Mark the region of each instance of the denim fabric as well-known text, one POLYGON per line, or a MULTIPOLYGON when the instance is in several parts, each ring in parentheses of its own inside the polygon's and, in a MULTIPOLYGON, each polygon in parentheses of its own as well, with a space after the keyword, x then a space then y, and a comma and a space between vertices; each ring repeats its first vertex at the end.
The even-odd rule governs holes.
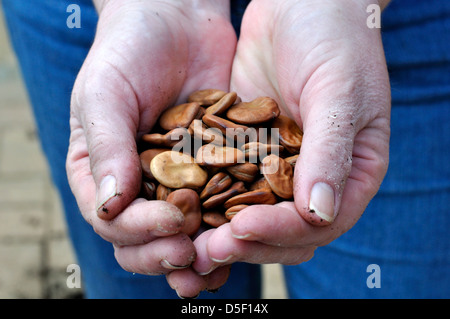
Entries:
MULTIPOLYGON (((392 117, 390 161, 389 171, 378 193, 354 228, 327 246, 318 248, 314 258, 302 265, 284 267, 289 296, 295 298, 450 298, 450 242, 448 232, 450 221, 448 209, 450 202, 450 19, 450 1, 437 1, 432 4, 419 0, 394 0, 383 15, 383 38, 392 86, 392 117), (374 264, 379 266, 381 288, 369 288, 366 281, 371 274, 367 267, 374 264)), ((163 277, 150 277, 130 274, 122 270, 114 259, 111 245, 102 240, 81 217, 67 183, 64 165, 68 145, 69 129, 68 123, 70 94, 75 77, 88 51, 94 35, 97 16, 89 1, 54 0, 29 2, 21 0, 2 0, 14 48, 18 56, 35 115, 43 148, 49 162, 53 179, 59 190, 64 205, 70 233, 82 271, 87 298, 170 298, 175 296, 163 277), (66 28, 66 8, 71 3, 78 3, 82 9, 82 26, 79 30, 66 28)), ((202 294, 202 296, 244 298, 259 296, 259 268, 252 265, 236 264, 228 282, 217 295, 202 294)), ((232 0, 232 23, 239 30, 241 16, 248 1, 232 0)))
POLYGON ((240 32, 242 17, 248 4, 249 4, 251 0, 230 0, 230 5, 231 21, 236 32, 237 36, 239 36, 240 32))
MULTIPOLYGON (((90 0, 55 0, 37 1, 11 0, 2 0, 3 8, 13 46, 18 58, 35 117, 43 150, 49 163, 53 180, 59 191, 64 207, 69 232, 82 273, 84 291, 87 298, 178 298, 176 294, 168 285, 164 276, 152 277, 125 272, 117 263, 114 257, 112 245, 100 238, 82 218, 68 184, 65 168, 65 163, 70 132, 69 125, 70 97, 74 81, 92 43, 95 33, 97 14, 90 0), (81 28, 67 28, 66 21, 71 12, 66 12, 67 6, 73 3, 79 4, 81 11, 81 28)), ((229 281, 216 294, 202 293, 200 298, 260 298, 260 266, 239 263, 233 266, 229 281)))

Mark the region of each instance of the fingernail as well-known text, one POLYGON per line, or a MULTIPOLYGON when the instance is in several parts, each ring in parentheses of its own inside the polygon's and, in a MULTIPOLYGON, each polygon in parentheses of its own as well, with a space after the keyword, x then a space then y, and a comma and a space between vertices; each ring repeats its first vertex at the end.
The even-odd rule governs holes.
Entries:
POLYGON ((201 276, 204 276, 209 274, 218 267, 215 265, 213 265, 208 271, 204 272, 201 272, 197 273, 201 276))
POLYGON ((335 217, 334 206, 334 192, 332 188, 327 183, 319 182, 314 185, 311 191, 311 194, 309 206, 310 211, 314 211, 315 214, 322 219, 329 222, 333 222, 335 217))
POLYGON ((186 269, 185 268, 189 267, 189 265, 183 265, 181 266, 173 265, 168 261, 165 259, 164 258, 161 262, 161 264, 164 268, 172 270, 186 269))
POLYGON ((190 297, 181 296, 178 292, 177 290, 176 292, 177 294, 180 299, 197 299, 199 297, 200 293, 199 292, 196 296, 190 297))
POLYGON ((237 239, 244 239, 248 238, 253 234, 249 233, 248 233, 244 235, 237 235, 232 233, 232 236, 237 239))
POLYGON ((108 176, 104 177, 100 184, 100 186, 96 196, 97 210, 97 211, 107 202, 112 198, 117 195, 117 188, 116 181, 115 177, 111 175, 106 175, 108 176))
POLYGON ((167 202, 163 202, 158 208, 162 216, 171 217, 163 223, 157 221, 157 230, 163 233, 172 234, 179 233, 185 222, 184 216, 182 212, 175 206, 167 202))
POLYGON ((233 259, 233 255, 230 255, 228 256, 224 259, 218 259, 211 257, 209 258, 214 262, 219 263, 223 263, 228 262, 232 257, 233 259))

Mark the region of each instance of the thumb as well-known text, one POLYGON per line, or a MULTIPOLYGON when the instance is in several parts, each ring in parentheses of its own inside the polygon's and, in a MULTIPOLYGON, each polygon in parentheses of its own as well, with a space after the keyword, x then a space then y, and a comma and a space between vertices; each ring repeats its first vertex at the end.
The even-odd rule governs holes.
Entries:
MULTIPOLYGON (((95 209, 99 217, 103 219, 111 219, 118 215, 131 201, 135 199, 139 191, 141 182, 141 168, 136 143, 137 122, 139 124, 139 114, 138 107, 131 89, 127 90, 126 86, 122 85, 120 90, 112 90, 106 85, 95 85, 91 79, 91 83, 83 85, 74 90, 72 102, 72 126, 78 125, 83 133, 78 135, 78 140, 74 139, 71 143, 85 144, 86 154, 95 187, 95 194, 89 194, 90 208, 95 202, 95 209)), ((75 185, 79 189, 84 185, 75 185)))
POLYGON ((355 124, 351 117, 352 112, 348 112, 349 107, 341 105, 337 108, 322 107, 315 105, 308 113, 303 122, 304 134, 299 159, 296 164, 294 181, 295 205, 304 219, 315 225, 328 225, 332 223, 338 214, 344 188, 352 167, 352 156, 355 134, 355 124))
POLYGON ((98 216, 103 219, 112 219, 124 209, 137 195, 139 191, 141 183, 141 168, 135 142, 133 136, 119 125, 115 125, 113 130, 102 122, 97 128, 89 130, 88 136, 90 147, 91 170, 96 186, 96 194, 95 205, 98 216))

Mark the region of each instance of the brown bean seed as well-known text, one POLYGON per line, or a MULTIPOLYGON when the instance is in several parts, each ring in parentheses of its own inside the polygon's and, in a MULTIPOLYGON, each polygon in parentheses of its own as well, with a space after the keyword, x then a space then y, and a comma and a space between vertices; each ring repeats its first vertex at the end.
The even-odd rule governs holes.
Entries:
POLYGON ((208 175, 194 160, 192 157, 186 154, 173 151, 169 151, 158 154, 154 157, 150 164, 151 171, 154 177, 162 184, 170 188, 194 188, 204 186, 207 180, 208 175))
POLYGON ((202 218, 201 213, 201 209, 200 200, 198 194, 194 190, 190 189, 177 189, 169 194, 166 199, 167 202, 171 203, 180 209, 183 214, 185 218, 185 221, 181 231, 189 236, 194 235, 198 230, 200 226, 202 218))
POLYGON ((244 156, 243 152, 238 149, 230 147, 224 147, 213 144, 208 144, 201 147, 198 151, 195 159, 197 163, 208 166, 224 167, 229 166, 235 165, 237 163, 244 163, 244 156))
POLYGON ((254 164, 249 162, 244 162, 246 163, 238 164, 225 168, 232 175, 239 180, 246 182, 252 182, 255 178, 258 173, 259 173, 259 169, 257 165, 254 164))
POLYGON ((157 148, 154 148, 146 150, 139 154, 140 158, 143 175, 148 178, 153 180, 154 178, 152 173, 151 172, 150 167, 150 163, 153 158, 160 153, 167 151, 169 151, 169 149, 157 148))
POLYGON ((211 196, 209 199, 204 202, 202 206, 207 209, 210 209, 218 206, 221 205, 230 198, 236 195, 243 193, 247 191, 243 182, 239 180, 239 182, 234 183, 229 189, 224 192, 211 196))
POLYGON ((277 199, 270 189, 265 188, 243 193, 230 198, 224 203, 224 207, 227 209, 234 206, 241 204, 265 204, 272 205, 277 203, 277 199))
POLYGON ((265 157, 267 155, 272 153, 279 154, 284 150, 283 146, 275 144, 267 144, 259 142, 251 142, 244 144, 241 148, 241 149, 244 153, 246 159, 250 159, 253 163, 256 159, 261 159, 265 157))
POLYGON ((232 182, 232 180, 229 175, 223 172, 219 172, 212 177, 206 185, 200 195, 200 199, 202 200, 216 194, 221 192, 227 189, 231 186, 232 182))
POLYGON ((237 96, 236 92, 230 92, 226 94, 219 100, 219 101, 214 104, 210 106, 205 110, 205 114, 218 115, 222 114, 223 113, 236 102, 237 96))
POLYGON ((202 217, 203 221, 213 227, 219 227, 224 224, 230 221, 224 216, 224 214, 217 211, 207 211, 209 212, 205 212, 202 217))
POLYGON ((291 166, 295 167, 297 161, 299 156, 299 154, 295 154, 297 155, 290 156, 283 159, 291 165, 291 166))
POLYGON ((280 112, 278 105, 275 100, 269 97, 259 97, 250 102, 242 102, 234 105, 227 110, 226 116, 232 121, 237 123, 249 125, 252 124, 257 124, 261 123, 266 122, 279 116, 280 112))
POLYGON ((201 140, 206 143, 213 143, 219 145, 226 145, 226 140, 220 130, 216 128, 209 128, 200 120, 196 119, 191 122, 189 129, 194 138, 201 140))
POLYGON ((293 195, 293 170, 292 166, 283 159, 278 156, 272 154, 263 159, 261 167, 261 171, 265 178, 269 184, 273 192, 279 196, 285 199, 291 199, 293 195))
POLYGON ((270 190, 270 185, 264 177, 262 177, 250 185, 249 190, 251 191, 264 188, 269 188, 270 190))
POLYGON ((303 133, 298 126, 295 121, 288 117, 283 115, 282 114, 272 122, 272 128, 278 128, 279 132, 280 143, 284 146, 287 151, 294 154, 299 152, 302 143, 303 133))
POLYGON ((196 102, 191 102, 177 105, 170 108, 164 111, 161 115, 159 119, 159 125, 164 129, 168 131, 177 128, 182 127, 187 128, 194 118, 196 118, 200 110, 200 104, 196 102))
POLYGON ((206 111, 207 110, 203 107, 200 107, 198 112, 194 119, 200 119, 205 115, 206 111))
POLYGON ((174 147, 176 145, 181 147, 189 143, 191 136, 189 132, 186 128, 176 128, 164 134, 157 133, 145 134, 142 136, 142 140, 157 147, 170 148, 174 147))
POLYGON ((159 200, 163 200, 165 201, 167 197, 173 190, 161 184, 159 184, 156 189, 156 199, 159 200))
POLYGON ((226 210, 225 215, 225 217, 229 220, 230 220, 239 212, 245 208, 249 206, 250 205, 242 204, 238 204, 240 205, 233 206, 226 210))
MULTIPOLYGON (((209 114, 205 114, 202 119, 203 122, 210 127, 219 129, 225 137, 231 140, 235 139, 239 137, 245 138, 252 134, 250 129, 246 126, 237 124, 230 121, 214 115, 209 114), (227 136, 231 134, 234 136, 229 136, 227 136)), ((256 137, 253 139, 256 140, 256 137)), ((256 129, 255 134, 256 136, 256 129)))
POLYGON ((221 90, 215 89, 202 89, 204 90, 199 90, 194 92, 190 94, 187 100, 189 102, 198 102, 200 105, 205 106, 209 106, 214 104, 218 102, 227 92, 221 90))

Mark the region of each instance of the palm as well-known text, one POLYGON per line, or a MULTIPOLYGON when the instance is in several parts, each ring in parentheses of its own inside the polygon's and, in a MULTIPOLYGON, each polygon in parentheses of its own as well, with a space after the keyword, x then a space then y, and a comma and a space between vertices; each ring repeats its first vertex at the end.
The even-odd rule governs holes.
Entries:
MULTIPOLYGON (((314 163, 320 167, 323 158, 328 158, 327 148, 323 148, 313 154, 309 153, 314 144, 322 142, 317 138, 322 138, 325 143, 331 134, 341 137, 338 149, 341 153, 331 154, 342 167, 335 167, 336 173, 328 169, 327 178, 341 188, 345 187, 342 210, 350 212, 351 226, 362 211, 361 207, 368 202, 377 191, 385 172, 389 131, 389 92, 385 66, 381 46, 373 44, 373 32, 364 26, 360 27, 361 31, 355 33, 355 29, 342 24, 342 20, 335 23, 330 20, 340 18, 333 7, 322 7, 320 19, 317 12, 310 9, 307 3, 299 1, 288 9, 285 14, 274 18, 275 5, 263 0, 254 2, 248 9, 244 18, 241 37, 233 67, 232 86, 243 98, 251 99, 259 95, 268 95, 277 99, 284 112, 294 118, 303 129, 305 134, 305 141, 302 151, 309 164, 314 163), (347 182, 335 179, 342 176, 341 170, 349 169, 351 167, 347 182), (359 209, 350 209, 355 204, 362 199, 363 203, 355 206, 359 209), (308 140, 308 136, 316 136, 314 141, 308 140), (346 158, 340 158, 349 154, 353 156, 346 158), (274 19, 279 22, 274 28, 274 19), (335 28, 341 23, 340 30, 335 28)), ((304 207, 302 198, 296 198, 297 207, 300 211, 304 207)), ((300 166, 296 173, 297 182, 301 181, 299 170, 307 168, 300 166)), ((297 197, 302 197, 299 186, 297 190, 297 197)))
POLYGON ((223 17, 218 14, 203 15, 196 13, 180 13, 181 8, 163 4, 160 9, 155 9, 153 4, 143 2, 134 7, 127 8, 129 13, 125 15, 121 12, 115 17, 109 17, 111 21, 100 29, 97 38, 103 39, 94 43, 92 50, 95 54, 87 60, 96 64, 91 69, 95 74, 89 75, 103 82, 102 88, 105 88, 105 79, 110 89, 109 94, 117 94, 116 98, 130 106, 129 111, 136 114, 127 114, 134 118, 139 115, 140 130, 147 130, 161 111, 170 105, 183 101, 189 93, 203 87, 215 87, 228 89, 230 72, 236 39, 231 24, 223 17), (116 23, 115 19, 121 22, 116 23))

